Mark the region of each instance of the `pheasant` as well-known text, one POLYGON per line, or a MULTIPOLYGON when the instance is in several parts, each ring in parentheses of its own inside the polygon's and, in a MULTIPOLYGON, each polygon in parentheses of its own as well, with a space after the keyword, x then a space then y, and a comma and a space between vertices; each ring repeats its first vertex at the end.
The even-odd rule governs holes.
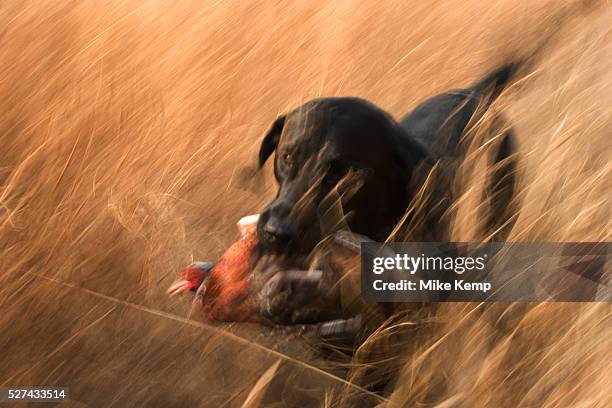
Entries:
POLYGON ((209 321, 258 322, 259 316, 250 301, 249 297, 251 281, 251 267, 254 259, 258 253, 259 243, 255 231, 259 215, 252 215, 241 218, 237 224, 241 238, 229 247, 216 263, 204 262, 196 262, 184 269, 179 275, 179 279, 173 283, 167 291, 171 296, 190 291, 196 291, 194 303, 197 309, 201 310, 204 319, 209 321))

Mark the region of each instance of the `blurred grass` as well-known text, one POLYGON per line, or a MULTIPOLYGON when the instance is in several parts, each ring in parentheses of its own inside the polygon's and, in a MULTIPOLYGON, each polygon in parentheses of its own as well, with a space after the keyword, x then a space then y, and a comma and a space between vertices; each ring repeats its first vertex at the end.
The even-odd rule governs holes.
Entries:
MULTIPOLYGON (((40 345, 35 338, 62 341, 74 323, 65 310, 85 308, 60 294, 50 297, 49 289, 25 272, 36 272, 124 300, 178 313, 181 307, 166 300, 163 291, 178 269, 195 259, 214 259, 235 238, 234 223, 240 216, 258 211, 275 192, 269 168, 250 181, 244 178, 245 169, 254 166, 260 136, 278 114, 310 98, 323 95, 356 95, 369 99, 398 117, 428 95, 468 84, 509 57, 527 53, 552 30, 558 30, 530 73, 495 105, 510 119, 519 138, 522 161, 518 219, 509 239, 520 241, 610 241, 612 86, 612 10, 605 2, 519 1, 372 2, 340 1, 335 2, 241 1, 208 2, 130 1, 95 1, 3 2, 0 6, 0 277, 0 322, 5 338, 23 342, 18 348, 24 369, 33 365, 32 350, 40 345), (53 324, 40 325, 34 306, 21 307, 24 297, 47 310, 53 324)), ((444 304, 430 317, 437 326, 421 343, 399 351, 405 364, 391 401, 399 405, 425 403, 447 406, 611 406, 612 360, 610 306, 606 304, 475 305, 444 304)), ((453 214, 453 240, 476 240, 472 181, 457 186, 465 194, 453 214)), ((3 381, 12 375, 15 364, 0 366, 3 381)), ((372 354, 363 350, 354 364, 368 364, 372 354)), ((467 173, 461 180, 478 180, 478 174, 467 173)), ((378 347, 380 339, 374 338, 366 344, 378 347)), ((361 383, 360 370, 350 377, 361 383)))

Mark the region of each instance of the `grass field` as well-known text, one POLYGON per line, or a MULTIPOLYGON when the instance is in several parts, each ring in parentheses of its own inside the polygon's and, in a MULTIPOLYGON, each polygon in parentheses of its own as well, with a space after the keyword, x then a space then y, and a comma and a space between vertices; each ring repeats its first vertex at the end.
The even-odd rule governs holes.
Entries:
MULTIPOLYGON (((58 384, 70 378, 76 406, 143 405, 216 405, 219 399, 239 406, 255 387, 248 404, 254 407, 275 374, 271 358, 239 359, 218 340, 207 342, 186 369, 180 370, 184 351, 169 348, 172 330, 180 334, 192 329, 172 329, 163 316, 143 318, 78 288, 151 309, 185 317, 181 301, 168 301, 163 292, 180 268, 194 260, 215 259, 236 237, 235 220, 260 210, 275 192, 269 165, 253 179, 244 176, 254 168, 260 138, 277 115, 315 96, 354 95, 369 99, 398 117, 429 95, 468 84, 507 59, 539 52, 519 81, 494 104, 516 128, 521 158, 517 220, 508 240, 525 242, 610 241, 612 236, 612 7, 606 2, 468 0, 435 2, 411 1, 160 1, 59 1, 7 1, 0 4, 0 345, 0 382, 2 386, 58 384), (207 383, 192 376, 226 371, 231 376, 245 369, 244 364, 258 365, 238 380, 207 383), (145 340, 103 327, 142 327, 144 319, 152 323, 141 329, 145 340), (142 399, 120 400, 94 390, 143 393, 142 399), (164 402, 145 398, 153 383, 168 398, 164 402), (42 276, 73 285, 60 290, 42 276), (152 352, 135 356, 128 343, 152 352), (216 364, 204 355, 224 356, 216 364)), ((543 304, 445 304, 430 317, 438 328, 400 357, 403 365, 390 405, 598 407, 612 406, 612 310, 610 304, 543 304)), ((478 177, 467 168, 457 187, 465 194, 456 204, 451 235, 455 241, 478 241, 475 194, 478 177)), ((366 352, 359 355, 347 378, 362 384, 363 367, 388 364, 369 360, 366 352)), ((330 406, 342 402, 325 392, 325 380, 308 382, 330 406)))

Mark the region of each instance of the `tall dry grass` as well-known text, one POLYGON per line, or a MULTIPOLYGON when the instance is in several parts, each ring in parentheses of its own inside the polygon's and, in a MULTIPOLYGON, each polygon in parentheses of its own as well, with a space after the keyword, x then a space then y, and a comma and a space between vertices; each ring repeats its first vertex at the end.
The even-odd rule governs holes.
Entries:
MULTIPOLYGON (((244 178, 245 170, 253 166, 260 136, 278 114, 310 98, 323 95, 359 95, 400 116, 428 95, 467 84, 508 58, 528 54, 544 39, 548 40, 526 75, 495 106, 509 118, 520 140, 521 176, 518 216, 509 239, 519 241, 610 241, 612 90, 612 9, 604 2, 525 1, 363 2, 218 1, 214 2, 129 1, 87 1, 5 2, 0 5, 0 258, 1 350, 10 350, 1 366, 1 381, 52 377, 32 359, 38 352, 69 340, 75 325, 68 311, 86 307, 58 293, 52 297, 33 272, 123 300, 162 310, 177 311, 162 293, 178 269, 194 259, 214 259, 234 238, 234 220, 260 209, 275 191, 269 168, 253 179, 244 178), (44 324, 36 315, 37 306, 47 309, 44 324)), ((609 304, 476 305, 447 303, 427 318, 436 323, 430 334, 403 352, 403 367, 390 401, 396 405, 435 404, 442 406, 612 406, 612 326, 609 304)), ((470 183, 460 186, 466 196, 457 205, 452 232, 454 240, 478 240, 470 183)), ((348 377, 360 383, 362 374, 357 368, 348 377)), ((77 370, 68 361, 56 370, 77 370)), ((121 381, 139 383, 129 376, 121 381)), ((86 306, 96 308, 95 298, 86 306)))

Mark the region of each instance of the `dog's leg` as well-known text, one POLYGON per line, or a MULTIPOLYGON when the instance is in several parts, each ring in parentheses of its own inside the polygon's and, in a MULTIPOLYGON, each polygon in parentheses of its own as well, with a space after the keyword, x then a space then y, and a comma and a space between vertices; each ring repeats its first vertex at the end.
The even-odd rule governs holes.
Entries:
POLYGON ((491 161, 493 166, 485 192, 485 199, 488 203, 485 228, 485 234, 489 236, 491 241, 502 241, 506 238, 514 223, 515 219, 515 207, 514 203, 517 178, 517 172, 518 162, 512 130, 508 130, 502 136, 491 161))

